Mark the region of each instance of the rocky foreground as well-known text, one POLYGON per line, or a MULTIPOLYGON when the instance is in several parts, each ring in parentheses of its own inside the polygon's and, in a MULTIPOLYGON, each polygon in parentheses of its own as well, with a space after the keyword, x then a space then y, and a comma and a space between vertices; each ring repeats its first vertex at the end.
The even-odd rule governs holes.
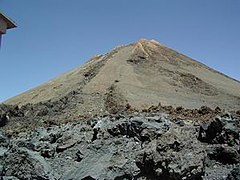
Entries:
POLYGON ((38 128, 32 132, 22 132, 15 137, 7 134, 2 130, 0 134, 0 175, 3 180, 31 179, 42 180, 53 180, 57 179, 68 180, 72 180, 83 179, 87 180, 102 179, 114 179, 118 180, 125 179, 168 179, 172 180, 183 179, 224 179, 233 180, 240 179, 240 116, 227 113, 204 122, 185 120, 170 117, 168 114, 157 112, 138 112, 130 114, 124 114, 108 115, 96 118, 92 118, 90 121, 72 122, 66 124, 53 126, 46 128, 38 128))

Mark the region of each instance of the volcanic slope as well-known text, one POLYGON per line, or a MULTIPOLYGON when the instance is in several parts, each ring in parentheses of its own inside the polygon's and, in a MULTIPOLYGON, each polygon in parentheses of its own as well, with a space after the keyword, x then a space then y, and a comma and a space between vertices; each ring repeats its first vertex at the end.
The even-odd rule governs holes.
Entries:
POLYGON ((171 105, 175 107, 180 106, 191 109, 206 106, 213 108, 218 106, 223 109, 232 110, 239 109, 240 105, 240 82, 216 71, 204 65, 161 44, 154 40, 148 40, 142 39, 137 42, 129 45, 118 47, 109 53, 96 56, 87 62, 82 66, 64 74, 42 85, 10 99, 5 102, 7 104, 16 104, 21 106, 29 103, 36 104, 47 102, 52 102, 63 101, 68 110, 66 112, 80 115, 87 114, 99 114, 99 112, 108 112, 112 113, 124 109, 127 105, 135 109, 141 109, 161 103, 163 105, 171 105))

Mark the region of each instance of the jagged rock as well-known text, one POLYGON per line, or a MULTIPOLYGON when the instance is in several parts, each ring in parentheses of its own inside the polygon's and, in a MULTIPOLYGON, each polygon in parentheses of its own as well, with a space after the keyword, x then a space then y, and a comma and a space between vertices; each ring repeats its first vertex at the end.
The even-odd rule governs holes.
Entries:
POLYGON ((208 152, 208 155, 211 160, 214 160, 219 162, 223 164, 235 164, 239 163, 240 159, 240 155, 237 151, 237 150, 231 147, 227 146, 220 145, 220 146, 213 147, 213 149, 208 152))
POLYGON ((205 164, 204 173, 205 173, 203 177, 203 180, 213 180, 211 179, 218 180, 226 180, 231 171, 232 171, 233 167, 232 165, 223 165, 220 163, 216 163, 213 161, 212 160, 212 165, 205 164))
POLYGON ((205 123, 201 125, 198 139, 203 142, 212 143, 213 143, 214 139, 221 133, 224 125, 223 124, 223 123, 220 118, 216 118, 215 120, 210 122, 210 123, 205 124, 205 123))
MULTIPOLYGON (((0 133, 0 159, 3 158, 8 149, 7 149, 10 143, 10 142, 9 138, 5 136, 1 131, 0 133)), ((0 171, 1 173, 1 169, 0 167, 0 171)))
POLYGON ((56 147, 56 151, 58 152, 61 152, 69 148, 73 147, 76 143, 75 141, 69 140, 68 141, 63 143, 64 144, 60 144, 56 147))
POLYGON ((12 105, 0 104, 0 115, 4 115, 3 114, 10 116, 8 117, 22 117, 23 115, 18 106, 16 105, 12 105))
POLYGON ((0 132, 0 147, 8 147, 9 143, 10 140, 8 140, 10 139, 3 134, 5 133, 0 132))
POLYGON ((202 106, 198 111, 199 114, 203 115, 210 114, 212 111, 212 109, 206 106, 202 106))
POLYGON ((33 141, 41 141, 46 142, 44 141, 51 143, 51 144, 55 143, 58 139, 62 137, 63 135, 61 131, 57 131, 53 130, 47 131, 47 130, 42 128, 38 128, 33 134, 32 136, 33 141))
POLYGON ((57 152, 61 152, 67 149, 72 147, 77 143, 77 139, 74 139, 74 133, 71 132, 69 133, 62 134, 64 135, 56 141, 57 145, 56 150, 57 152))
POLYGON ((142 130, 142 127, 141 126, 143 122, 139 121, 135 121, 131 122, 125 121, 126 122, 121 122, 117 124, 116 125, 116 126, 109 129, 108 131, 111 135, 115 136, 122 135, 127 135, 129 137, 136 137, 140 138, 140 134, 142 130))
POLYGON ((7 152, 7 148, 1 147, 0 148, 0 158, 3 158, 6 152, 7 152))
POLYGON ((50 158, 54 156, 56 150, 55 149, 50 143, 46 142, 40 142, 36 145, 35 146, 34 150, 40 153, 41 155, 42 156, 46 158, 50 158))
POLYGON ((5 156, 3 160, 3 169, 2 176, 12 176, 16 177, 20 179, 29 180, 34 179, 49 180, 53 180, 55 179, 53 174, 52 169, 46 161, 39 154, 29 150, 25 148, 20 148, 17 147, 13 148, 5 154, 5 156))
POLYGON ((132 119, 129 121, 120 120, 116 122, 112 123, 108 129, 108 131, 112 136, 125 135, 129 137, 135 137, 139 139, 141 141, 148 141, 155 138, 156 136, 161 134, 161 133, 165 132, 169 129, 171 122, 164 119, 161 122, 161 117, 159 117, 156 119, 152 118, 148 118, 144 119, 145 118, 137 117, 139 118, 132 119))
POLYGON ((34 150, 35 146, 33 143, 27 140, 19 140, 16 142, 15 143, 19 148, 24 147, 22 148, 26 148, 30 150, 34 150))
POLYGON ((200 141, 212 144, 227 144, 231 146, 237 145, 238 147, 240 144, 239 145, 240 135, 240 129, 238 123, 238 121, 232 119, 231 115, 225 114, 227 115, 225 115, 221 117, 217 117, 212 121, 206 124, 201 125, 198 138, 200 141))
POLYGON ((8 121, 8 116, 4 114, 5 115, 0 115, 0 127, 2 127, 6 125, 8 121))
POLYGON ((83 158, 84 156, 80 150, 78 150, 76 154, 75 161, 80 162, 83 158))
POLYGON ((36 111, 36 116, 40 116, 41 117, 42 116, 46 116, 49 112, 49 108, 46 106, 41 106, 43 107, 39 108, 40 109, 36 111))
POLYGON ((230 173, 229 176, 228 175, 227 180, 240 180, 240 165, 239 165, 231 171, 231 175, 230 173))
POLYGON ((97 179, 116 179, 122 177, 133 177, 138 169, 137 168, 134 162, 130 160, 134 157, 134 152, 125 151, 125 148, 132 149, 136 148, 140 149, 140 144, 136 143, 132 139, 126 140, 128 139, 121 139, 111 140, 113 141, 107 140, 103 145, 103 142, 99 140, 94 141, 93 145, 89 146, 89 151, 84 154, 84 158, 80 162, 77 168, 71 170, 64 175, 62 179, 66 180, 75 179, 86 179, 90 178, 97 179), (120 140, 123 143, 119 143, 120 140))
POLYGON ((138 180, 151 179, 168 179, 172 180, 183 179, 201 179, 205 180, 214 179, 226 179, 230 173, 240 162, 238 140, 239 125, 235 116, 228 114, 210 121, 206 126, 200 125, 200 123, 184 119, 180 126, 178 121, 165 114, 155 112, 151 113, 118 114, 101 117, 97 117, 87 122, 69 123, 62 125, 56 125, 46 128, 39 128, 32 133, 27 132, 19 134, 18 137, 9 137, 4 135, 4 133, 0 133, 0 172, 0 176, 5 178, 13 176, 19 179, 55 179, 69 180, 80 179, 134 179, 138 180))
MULTIPOLYGON (((141 151, 137 157, 136 162, 137 165, 140 169, 142 175, 150 179, 200 179, 204 174, 204 164, 205 154, 203 146, 199 145, 197 141, 193 139, 193 137, 187 137, 185 133, 190 133, 185 131, 173 128, 172 130, 168 131, 154 141, 152 141, 143 148, 145 149, 141 151)), ((192 132, 192 136, 195 134, 192 132)))
POLYGON ((240 115, 240 110, 236 111, 236 114, 239 115, 240 115))
POLYGON ((12 105, 0 104, 0 127, 6 126, 10 119, 11 118, 16 118, 23 117, 23 113, 20 111, 18 106, 16 105, 12 105))

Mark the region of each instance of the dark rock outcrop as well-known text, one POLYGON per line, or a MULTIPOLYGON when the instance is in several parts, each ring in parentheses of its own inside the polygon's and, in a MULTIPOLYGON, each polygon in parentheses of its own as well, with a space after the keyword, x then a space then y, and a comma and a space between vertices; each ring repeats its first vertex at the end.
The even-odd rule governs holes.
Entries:
POLYGON ((240 162, 239 147, 239 137, 237 134, 239 131, 238 117, 233 117, 229 114, 218 117, 207 123, 200 125, 196 122, 188 120, 173 120, 166 114, 154 112, 156 113, 117 114, 94 118, 86 122, 70 123, 62 125, 45 128, 39 128, 31 133, 26 132, 21 134, 17 137, 9 137, 4 133, 0 133, 0 175, 2 179, 60 179, 64 180, 85 179, 134 179, 138 180, 157 179, 168 179, 173 180, 184 179, 189 180, 202 179, 206 180, 211 179, 235 179, 239 178, 239 166, 240 162))
POLYGON ((2 166, 3 164, 1 175, 4 176, 13 176, 19 179, 29 180, 34 179, 48 180, 52 180, 55 179, 52 173, 52 169, 49 165, 44 159, 44 158, 37 153, 31 151, 24 148, 22 148, 14 147, 5 153, 5 157, 4 155, 3 160, 2 166))
POLYGON ((221 117, 217 117, 213 120, 207 123, 201 125, 200 130, 199 136, 198 138, 200 141, 212 144, 227 144, 231 146, 239 146, 240 144, 240 129, 239 122, 237 119, 233 119, 230 114, 226 114, 221 117))
POLYGON ((227 178, 227 180, 240 180, 240 165, 237 166, 237 167, 233 169, 227 178))

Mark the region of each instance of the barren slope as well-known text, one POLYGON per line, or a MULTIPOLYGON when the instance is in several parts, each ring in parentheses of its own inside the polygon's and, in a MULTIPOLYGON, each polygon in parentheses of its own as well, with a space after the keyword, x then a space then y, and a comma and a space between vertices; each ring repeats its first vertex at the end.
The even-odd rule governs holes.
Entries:
POLYGON ((155 41, 141 40, 137 42, 129 45, 116 48, 111 52, 105 55, 95 57, 82 66, 70 72, 64 74, 34 89, 7 100, 5 103, 23 105, 29 103, 37 103, 49 100, 56 101, 67 96, 67 102, 70 106, 74 102, 74 106, 71 110, 79 114, 92 113, 96 113, 104 111, 115 111, 125 107, 127 103, 133 107, 139 109, 153 105, 157 105, 160 101, 163 105, 182 106, 188 108, 197 108, 201 106, 208 106, 213 108, 217 106, 227 109, 240 109, 240 83, 198 62, 162 45, 155 41), (74 94, 74 98, 69 98, 73 96, 74 94))

